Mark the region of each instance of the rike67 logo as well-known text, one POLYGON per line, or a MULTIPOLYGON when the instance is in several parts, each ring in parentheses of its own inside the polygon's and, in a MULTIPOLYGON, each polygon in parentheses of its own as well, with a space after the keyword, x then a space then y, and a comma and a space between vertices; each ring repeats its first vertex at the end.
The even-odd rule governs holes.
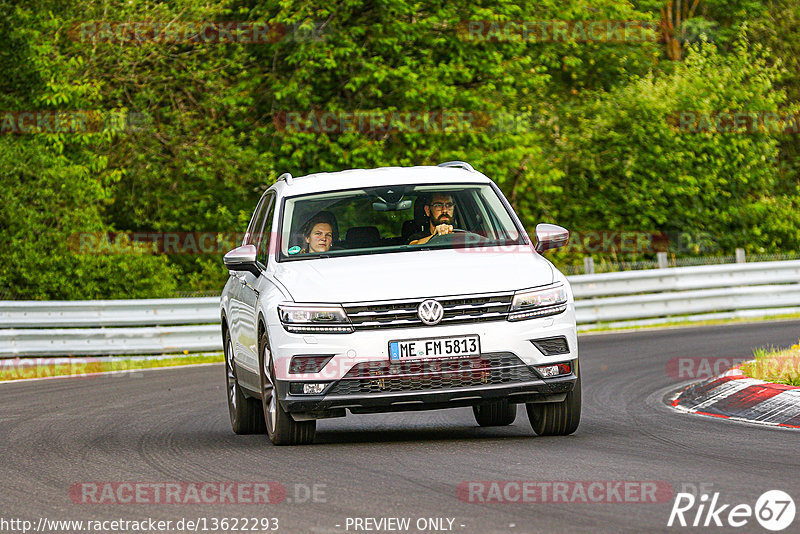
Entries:
POLYGON ((667 526, 695 527, 726 526, 737 528, 748 525, 753 518, 764 528, 771 531, 780 531, 786 529, 794 520, 796 511, 795 504, 791 496, 780 490, 770 490, 762 494, 756 501, 754 506, 744 503, 734 505, 720 503, 720 492, 715 492, 710 498, 708 494, 702 494, 698 499, 692 493, 677 493, 668 521, 667 526))

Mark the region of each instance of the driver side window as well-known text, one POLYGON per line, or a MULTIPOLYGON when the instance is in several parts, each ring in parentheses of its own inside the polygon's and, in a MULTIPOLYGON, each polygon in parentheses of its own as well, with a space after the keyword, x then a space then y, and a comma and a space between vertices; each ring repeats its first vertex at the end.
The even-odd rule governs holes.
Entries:
POLYGON ((266 267, 269 258, 271 246, 270 246, 272 235, 272 222, 274 217, 275 205, 275 197, 271 193, 265 200, 266 209, 264 210, 266 214, 263 226, 257 246, 257 261, 266 267))
POLYGON ((257 246, 258 243, 256 237, 263 225, 265 215, 268 207, 269 197, 265 195, 260 199, 245 233, 242 245, 252 244, 257 246))

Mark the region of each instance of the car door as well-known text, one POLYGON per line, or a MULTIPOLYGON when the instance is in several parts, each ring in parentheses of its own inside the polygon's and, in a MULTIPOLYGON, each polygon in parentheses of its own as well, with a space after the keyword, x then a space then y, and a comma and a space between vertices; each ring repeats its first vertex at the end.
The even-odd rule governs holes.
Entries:
MULTIPOLYGON (((250 368, 246 346, 247 340, 247 330, 242 320, 248 321, 245 313, 243 316, 244 305, 243 300, 245 296, 242 290, 246 281, 243 271, 231 271, 231 276, 235 277, 236 281, 230 295, 230 333, 233 341, 234 359, 237 369, 243 366, 246 371, 250 368)), ((256 235, 260 236, 261 229, 264 224, 268 207, 268 197, 264 194, 257 205, 243 238, 242 245, 251 244, 257 244, 256 235)))
POLYGON ((249 376, 241 376, 245 380, 257 384, 258 368, 258 322, 259 278, 264 275, 269 258, 270 237, 275 210, 275 196, 270 191, 264 198, 263 206, 265 215, 263 224, 252 236, 252 244, 256 246, 257 252, 257 261, 263 273, 258 276, 248 272, 241 273, 239 329, 239 336, 240 348, 242 352, 239 362, 249 376))

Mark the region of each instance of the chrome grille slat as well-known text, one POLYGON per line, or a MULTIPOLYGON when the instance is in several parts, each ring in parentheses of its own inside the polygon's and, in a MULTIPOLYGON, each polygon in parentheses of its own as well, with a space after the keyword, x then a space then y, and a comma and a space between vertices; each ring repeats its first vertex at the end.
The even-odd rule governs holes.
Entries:
POLYGON ((367 321, 359 323, 354 323, 354 327, 358 328, 359 327, 386 326, 397 326, 413 324, 422 324, 420 320, 402 319, 401 320, 381 321, 367 321))
POLYGON ((407 313, 408 314, 416 314, 416 308, 412 308, 410 309, 387 310, 381 311, 363 311, 352 313, 348 313, 349 317, 374 316, 379 316, 386 315, 407 313))
MULTIPOLYGON (((426 299, 420 298, 415 300, 377 302, 373 303, 353 303, 343 305, 348 317, 355 329, 393 328, 423 324, 416 315, 417 306, 426 299)), ((450 323, 506 320, 514 293, 510 292, 499 294, 470 295, 449 297, 433 297, 441 303, 444 309, 444 315, 442 322, 450 323)))
POLYGON ((450 306, 443 304, 445 311, 459 310, 464 309, 476 309, 492 307, 508 306, 509 302, 489 302, 491 303, 479 304, 470 304, 450 306))
POLYGON ((460 315, 452 317, 444 317, 441 322, 446 322, 458 320, 468 319, 472 319, 477 317, 485 320, 506 318, 507 313, 501 313, 498 312, 494 313, 486 313, 478 315, 460 315))

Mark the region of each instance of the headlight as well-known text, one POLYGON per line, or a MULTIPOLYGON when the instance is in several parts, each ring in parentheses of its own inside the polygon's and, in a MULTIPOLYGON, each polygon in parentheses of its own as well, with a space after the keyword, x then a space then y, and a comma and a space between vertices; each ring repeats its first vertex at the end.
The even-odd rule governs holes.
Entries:
POLYGON ((290 332, 303 333, 353 333, 353 327, 349 322, 344 309, 340 306, 310 306, 282 305, 277 307, 280 320, 285 329, 290 332))
POLYGON ((512 301, 511 308, 508 320, 512 321, 535 318, 558 314, 564 312, 567 307, 568 294, 565 286, 559 285, 541 289, 516 292, 512 301))

